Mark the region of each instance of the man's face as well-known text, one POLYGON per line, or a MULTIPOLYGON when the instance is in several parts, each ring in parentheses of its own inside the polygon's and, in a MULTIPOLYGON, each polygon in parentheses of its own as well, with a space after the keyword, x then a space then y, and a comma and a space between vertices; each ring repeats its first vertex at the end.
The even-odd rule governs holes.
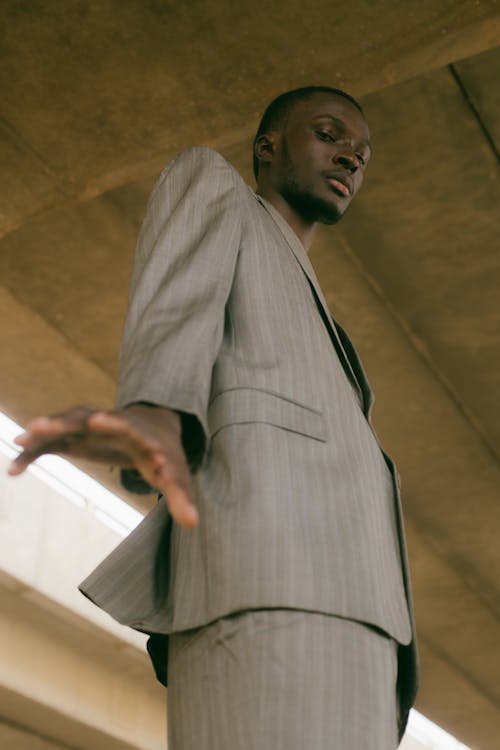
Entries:
POLYGON ((340 219, 362 184, 366 164, 370 156, 369 129, 361 112, 345 97, 319 92, 306 101, 300 101, 293 105, 279 140, 272 168, 274 186, 295 212, 307 221, 334 224, 340 219))

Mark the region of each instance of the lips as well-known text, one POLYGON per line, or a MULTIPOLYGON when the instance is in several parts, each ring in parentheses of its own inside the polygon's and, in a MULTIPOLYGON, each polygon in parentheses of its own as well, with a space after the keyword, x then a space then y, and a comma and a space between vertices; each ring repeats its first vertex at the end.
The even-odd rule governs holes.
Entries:
POLYGON ((325 178, 331 186, 335 192, 343 197, 349 197, 352 193, 352 185, 350 181, 343 175, 339 175, 338 173, 326 173, 325 178))

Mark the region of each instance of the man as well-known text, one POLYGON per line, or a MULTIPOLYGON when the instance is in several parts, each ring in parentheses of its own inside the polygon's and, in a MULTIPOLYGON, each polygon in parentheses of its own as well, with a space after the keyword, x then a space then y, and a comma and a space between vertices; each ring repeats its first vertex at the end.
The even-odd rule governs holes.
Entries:
POLYGON ((328 87, 307 87, 280 96, 266 110, 253 145, 257 192, 253 193, 220 154, 200 147, 184 152, 164 170, 150 198, 135 257, 129 310, 122 345, 117 410, 105 412, 82 408, 34 420, 18 441, 25 451, 15 460, 10 473, 19 473, 42 452, 82 455, 121 466, 124 484, 134 490, 157 488, 165 498, 82 585, 82 591, 119 621, 149 633, 156 669, 161 672, 155 647, 168 635, 169 739, 172 750, 293 750, 297 749, 386 750, 398 746, 416 690, 415 633, 396 469, 380 446, 370 424, 372 393, 347 333, 331 318, 307 255, 317 223, 336 224, 360 188, 371 151, 368 126, 358 103, 345 93, 328 87))

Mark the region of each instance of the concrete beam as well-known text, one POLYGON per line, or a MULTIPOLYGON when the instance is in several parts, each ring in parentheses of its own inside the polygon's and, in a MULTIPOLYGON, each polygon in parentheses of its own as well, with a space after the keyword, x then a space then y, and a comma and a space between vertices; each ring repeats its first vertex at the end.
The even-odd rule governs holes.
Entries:
POLYGON ((16 480, 5 477, 7 460, 3 454, 0 458, 0 490, 1 494, 0 537, 0 719, 50 741, 82 750, 159 750, 165 746, 166 726, 165 690, 157 682, 145 650, 145 636, 117 624, 78 592, 77 585, 122 537, 96 519, 91 506, 78 507, 29 472, 16 480))
POLYGON ((500 637, 498 621, 498 582, 495 575, 500 563, 497 544, 499 467, 481 438, 438 378, 382 296, 379 287, 360 271, 359 263, 347 247, 325 232, 313 255, 316 270, 328 290, 327 300, 334 315, 347 327, 358 347, 377 397, 374 409, 374 422, 383 444, 396 461, 401 472, 404 509, 409 538, 410 564, 414 583, 417 623, 420 639, 435 656, 426 658, 422 687, 416 707, 465 742, 479 749, 492 747, 493 721, 500 699, 495 675, 500 668, 496 646, 500 637), (457 697, 456 680, 476 694, 474 719, 468 714, 468 704, 457 697), (449 697, 437 700, 438 692, 430 688, 434 678, 439 679, 441 692, 449 697))
MULTIPOLYGON (((18 301, 9 290, 0 287, 0 348, 9 355, 4 360, 2 368, 2 399, 0 403, 0 410, 22 426, 39 414, 56 413, 77 404, 92 405, 98 408, 112 408, 114 401, 115 384, 112 378, 94 363, 60 331, 37 312, 18 301)), ((155 500, 151 497, 132 496, 121 487, 117 469, 111 472, 109 467, 97 465, 78 459, 74 464, 91 474, 102 484, 116 494, 142 510, 147 510, 155 500)), ((116 352, 120 334, 116 332, 114 346, 116 352)))
POLYGON ((309 5, 306 15, 299 0, 288 3, 285 9, 250 3, 217 2, 201 7, 124 3, 117 0, 92 5, 54 0, 41 6, 24 5, 12 0, 2 4, 0 26, 9 31, 4 37, 0 81, 5 138, 3 146, 12 165, 2 218, 3 233, 19 225, 39 210, 61 200, 79 201, 155 172, 175 152, 194 143, 220 145, 219 138, 245 138, 255 129, 259 112, 276 93, 301 85, 323 82, 343 87, 360 96, 439 68, 498 45, 500 37, 500 13, 495 0, 474 3, 469 0, 413 0, 409 2, 361 0, 338 11, 337 5, 318 0, 309 5))

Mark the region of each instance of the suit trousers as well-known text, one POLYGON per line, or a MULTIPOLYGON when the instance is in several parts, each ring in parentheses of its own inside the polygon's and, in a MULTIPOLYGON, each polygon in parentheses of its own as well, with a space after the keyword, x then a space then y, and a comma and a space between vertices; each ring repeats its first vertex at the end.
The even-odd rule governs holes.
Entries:
POLYGON ((330 615, 285 609, 267 609, 242 612, 222 618, 206 626, 173 634, 169 637, 168 750, 394 750, 398 747, 396 689, 397 667, 397 642, 380 630, 359 622, 330 615))

